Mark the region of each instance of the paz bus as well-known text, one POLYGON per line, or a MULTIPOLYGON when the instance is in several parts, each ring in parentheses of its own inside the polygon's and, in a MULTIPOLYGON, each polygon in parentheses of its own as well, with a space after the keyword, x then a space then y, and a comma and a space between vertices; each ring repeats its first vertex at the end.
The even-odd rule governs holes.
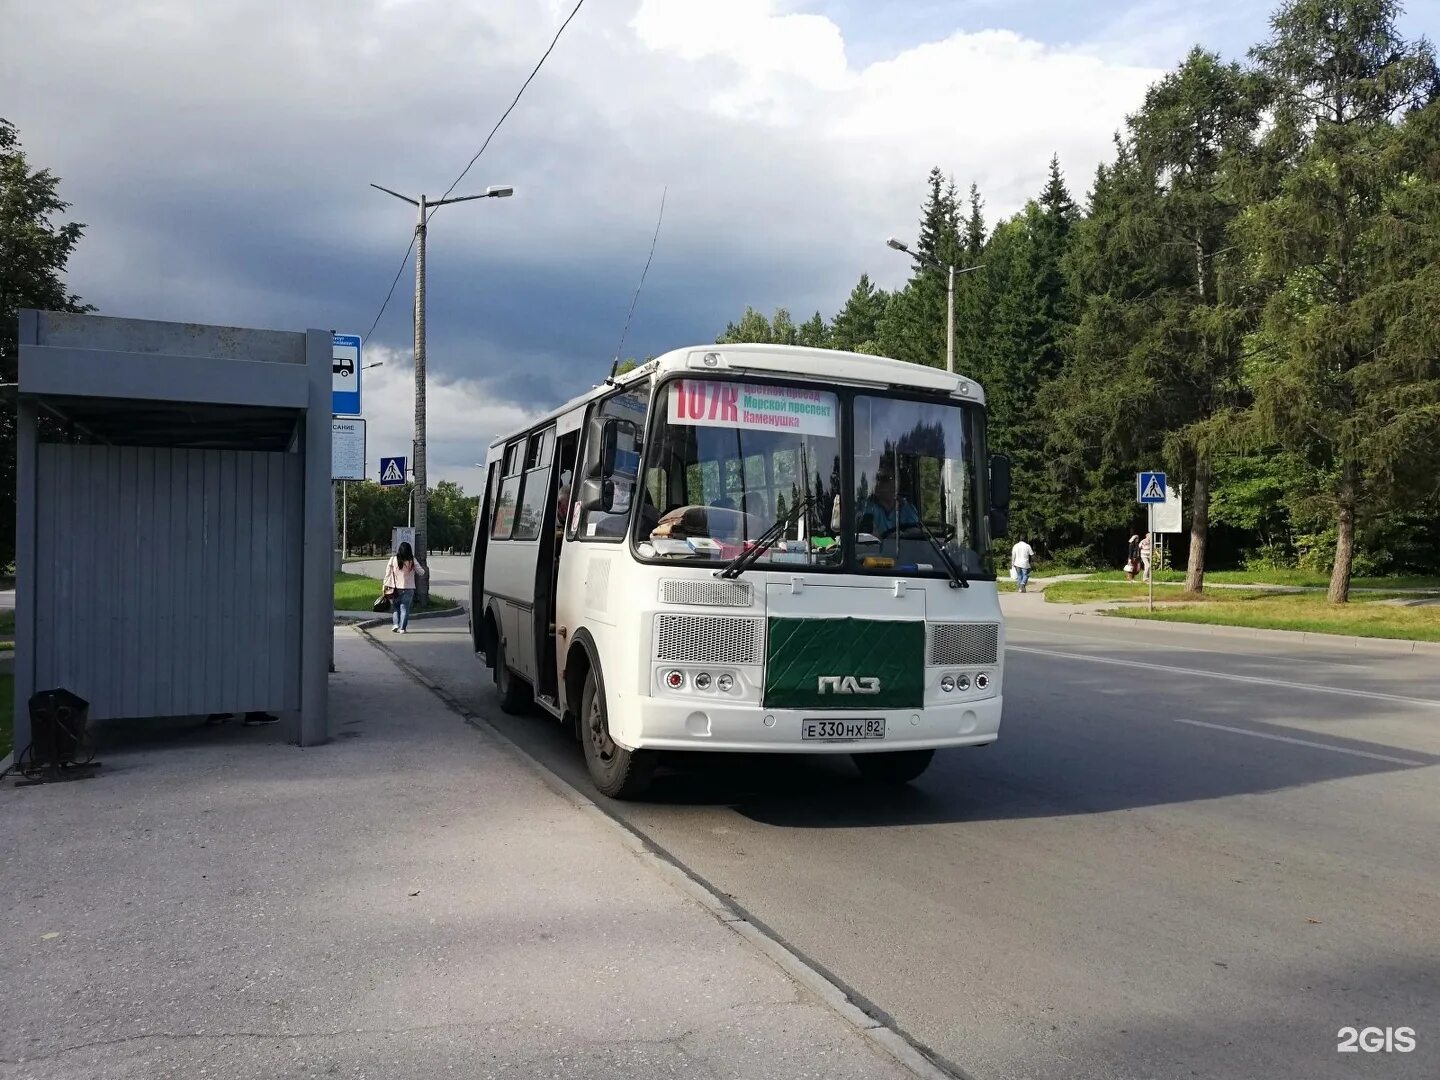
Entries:
POLYGON ((503 712, 517 713, 537 707, 575 730, 596 788, 617 799, 641 795, 664 751, 849 753, 862 776, 881 783, 906 783, 922 774, 937 748, 985 745, 997 739, 1001 716, 1004 632, 989 541, 1007 530, 1010 462, 985 453, 985 394, 973 380, 930 368, 868 355, 773 345, 714 345, 677 349, 616 377, 490 445, 472 555, 470 626, 474 649, 492 671, 503 712))

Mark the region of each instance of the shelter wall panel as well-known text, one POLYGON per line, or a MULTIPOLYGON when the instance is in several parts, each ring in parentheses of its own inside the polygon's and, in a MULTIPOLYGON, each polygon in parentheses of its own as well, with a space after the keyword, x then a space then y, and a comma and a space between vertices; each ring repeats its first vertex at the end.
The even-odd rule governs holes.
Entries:
POLYGON ((300 626, 303 481, 301 456, 283 453, 41 444, 38 456, 35 670, 37 690, 64 686, 90 701, 92 719, 196 714, 257 709, 292 710, 300 708, 300 626))

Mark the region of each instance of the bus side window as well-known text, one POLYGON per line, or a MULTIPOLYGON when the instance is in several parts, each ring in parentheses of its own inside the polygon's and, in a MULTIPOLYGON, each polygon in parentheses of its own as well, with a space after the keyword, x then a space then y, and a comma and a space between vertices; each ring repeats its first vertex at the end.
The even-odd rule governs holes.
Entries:
POLYGON ((509 540, 515 525, 517 503, 522 478, 521 467, 521 451, 525 444, 525 439, 519 439, 508 445, 505 452, 499 494, 495 502, 495 511, 491 531, 491 539, 509 540))
POLYGON ((533 540, 539 537, 548 499, 550 470, 554 439, 554 428, 548 428, 531 436, 525 458, 524 484, 519 499, 519 508, 515 523, 512 540, 533 540))

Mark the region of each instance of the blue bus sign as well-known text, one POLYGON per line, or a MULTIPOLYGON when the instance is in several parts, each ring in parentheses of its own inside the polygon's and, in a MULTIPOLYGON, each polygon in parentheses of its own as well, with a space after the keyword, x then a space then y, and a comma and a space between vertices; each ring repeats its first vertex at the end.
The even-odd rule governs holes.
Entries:
POLYGON ((332 414, 344 416, 357 416, 362 413, 361 400, 361 336, 336 333, 332 337, 332 414))

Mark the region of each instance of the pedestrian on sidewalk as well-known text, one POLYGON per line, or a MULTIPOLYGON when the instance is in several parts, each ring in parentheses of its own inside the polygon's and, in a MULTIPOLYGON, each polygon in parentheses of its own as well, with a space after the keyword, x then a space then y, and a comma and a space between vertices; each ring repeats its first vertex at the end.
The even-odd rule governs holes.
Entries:
POLYGON ((1030 545, 1022 538, 1013 546, 1011 556, 1011 564, 1016 573, 1016 578, 1019 593, 1026 593, 1034 552, 1030 545))
POLYGON ((1128 541, 1127 560, 1124 568, 1127 581, 1133 581, 1136 574, 1140 572, 1141 566, 1140 546, 1141 538, 1139 534, 1132 534, 1128 541))
POLYGON ((416 574, 425 576, 428 571, 415 560, 411 544, 402 541, 386 567, 383 585, 392 602, 392 633, 407 633, 408 623, 414 598, 416 574))
POLYGON ((1151 579, 1152 548, 1150 535, 1148 533, 1139 541, 1138 548, 1139 557, 1143 572, 1142 580, 1148 583, 1151 579))

